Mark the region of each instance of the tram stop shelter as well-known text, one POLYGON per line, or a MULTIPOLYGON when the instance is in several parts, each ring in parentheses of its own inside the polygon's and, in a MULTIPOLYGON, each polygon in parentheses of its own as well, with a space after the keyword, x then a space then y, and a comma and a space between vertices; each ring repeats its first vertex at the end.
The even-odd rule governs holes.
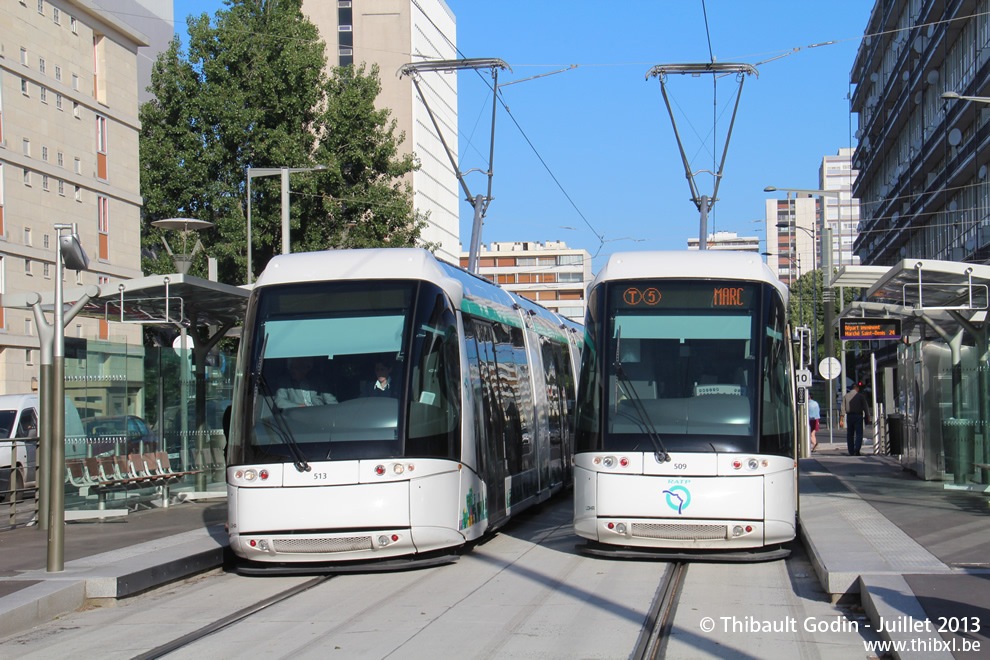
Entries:
MULTIPOLYGON (((114 285, 98 287, 98 294, 90 299, 79 312, 79 316, 102 319, 110 323, 128 323, 175 328, 179 330, 183 348, 191 344, 196 365, 204 365, 207 353, 243 319, 251 288, 228 285, 184 274, 174 273, 124 280, 114 285)), ((206 385, 204 371, 198 368, 195 379, 195 422, 197 450, 201 452, 204 434, 206 385)), ((2 307, 30 309, 30 299, 40 294, 26 293, 2 296, 2 307)), ((63 299, 68 306, 91 292, 94 287, 66 288, 63 299)), ((190 422, 186 405, 180 405, 182 438, 188 443, 190 422)), ((40 296, 42 309, 50 312, 54 307, 54 295, 49 292, 40 296)), ((188 378, 182 376, 180 384, 182 402, 188 401, 188 378)), ((205 490, 205 474, 197 475, 196 490, 205 490)), ((183 456, 190 454, 184 446, 183 456)))
POLYGON ((832 286, 860 286, 867 289, 864 300, 856 301, 842 311, 836 323, 842 318, 901 319, 902 337, 894 350, 889 346, 880 365, 884 405, 887 412, 887 436, 893 440, 891 453, 901 454, 901 465, 925 479, 947 481, 947 487, 985 490, 990 480, 990 441, 987 437, 988 399, 990 392, 987 313, 990 265, 920 259, 906 259, 890 267, 848 267, 839 271, 832 286))

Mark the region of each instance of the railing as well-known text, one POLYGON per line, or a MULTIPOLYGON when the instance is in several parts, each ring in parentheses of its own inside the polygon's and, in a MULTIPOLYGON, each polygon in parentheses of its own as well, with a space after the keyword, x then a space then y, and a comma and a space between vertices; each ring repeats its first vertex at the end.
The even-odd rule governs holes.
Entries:
POLYGON ((0 531, 36 524, 38 511, 36 480, 37 454, 37 439, 12 439, 1 442, 4 450, 9 448, 10 452, 7 457, 17 457, 4 467, 0 467, 0 531))

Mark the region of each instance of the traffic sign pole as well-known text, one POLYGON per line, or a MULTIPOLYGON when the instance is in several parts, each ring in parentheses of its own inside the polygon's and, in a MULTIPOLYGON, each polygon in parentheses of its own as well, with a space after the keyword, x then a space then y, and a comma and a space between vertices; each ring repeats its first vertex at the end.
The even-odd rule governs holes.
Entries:
POLYGON ((829 382, 828 388, 829 390, 829 409, 828 413, 829 423, 830 444, 834 442, 833 435, 833 421, 832 414, 834 403, 834 389, 831 383, 835 378, 841 376, 842 370, 842 366, 840 361, 833 357, 829 356, 821 361, 819 365, 819 374, 829 382))

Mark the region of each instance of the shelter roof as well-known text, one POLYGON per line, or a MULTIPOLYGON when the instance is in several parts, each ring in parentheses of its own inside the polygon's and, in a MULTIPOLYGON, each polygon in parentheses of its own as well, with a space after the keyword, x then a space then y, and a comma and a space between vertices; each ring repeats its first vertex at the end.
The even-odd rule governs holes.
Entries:
MULTIPOLYGON (((123 280, 117 284, 98 287, 98 295, 89 300, 79 314, 91 318, 103 318, 111 322, 127 322, 154 325, 184 325, 188 327, 209 325, 224 326, 242 322, 251 288, 228 285, 183 274, 166 274, 123 280)), ((38 294, 28 293, 2 296, 2 307, 28 308, 30 299, 38 294)), ((66 288, 63 297, 66 304, 77 301, 87 291, 82 287, 66 288)), ((52 309, 54 305, 54 293, 50 291, 40 295, 43 308, 52 309)))

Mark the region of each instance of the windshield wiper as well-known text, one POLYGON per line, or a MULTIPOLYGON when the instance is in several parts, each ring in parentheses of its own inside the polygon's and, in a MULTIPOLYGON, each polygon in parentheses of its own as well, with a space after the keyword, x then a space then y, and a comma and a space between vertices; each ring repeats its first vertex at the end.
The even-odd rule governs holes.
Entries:
MULTIPOLYGON (((621 335, 621 329, 618 329, 616 339, 616 352, 614 364, 614 369, 617 376, 617 389, 621 378, 621 385, 633 403, 633 407, 647 431, 647 435, 654 447, 654 456, 658 463, 670 462, 671 458, 655 428, 653 423, 634 388, 624 369, 620 359, 621 335)), ((616 396, 616 412, 619 405, 616 396)))
POLYGON ((311 466, 306 459, 293 434, 289 425, 286 421, 281 409, 276 405, 274 395, 262 372, 263 361, 267 346, 268 336, 266 334, 256 365, 256 369, 253 374, 255 386, 254 391, 254 402, 253 409, 257 411, 257 399, 260 392, 272 413, 274 423, 271 427, 279 438, 288 448, 292 455, 294 467, 301 473, 311 471, 311 466))

